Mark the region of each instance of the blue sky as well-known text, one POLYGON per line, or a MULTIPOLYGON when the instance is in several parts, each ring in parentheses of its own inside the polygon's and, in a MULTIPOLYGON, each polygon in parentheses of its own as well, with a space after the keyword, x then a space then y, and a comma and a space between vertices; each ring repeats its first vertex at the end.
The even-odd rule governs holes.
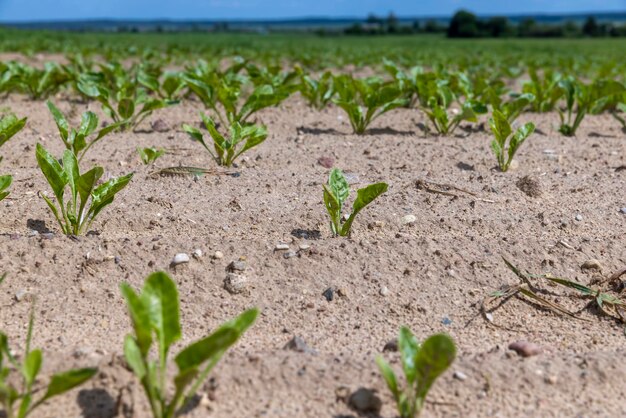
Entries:
POLYGON ((626 11, 626 0, 524 0, 520 1, 500 0, 317 0, 313 1, 283 0, 0 0, 0 21, 21 21, 99 18, 113 18, 150 19, 159 18, 182 19, 262 19, 304 17, 313 16, 354 17, 365 16, 371 12, 382 15, 392 12, 400 16, 417 16, 448 15, 462 7, 479 14, 561 13, 568 12, 603 11, 626 11))

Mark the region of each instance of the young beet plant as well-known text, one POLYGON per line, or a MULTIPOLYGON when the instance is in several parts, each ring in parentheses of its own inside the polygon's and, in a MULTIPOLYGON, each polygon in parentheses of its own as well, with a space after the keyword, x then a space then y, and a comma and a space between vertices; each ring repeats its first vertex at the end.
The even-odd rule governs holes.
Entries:
POLYGON ((96 374, 97 369, 93 368, 76 369, 61 373, 54 374, 46 388, 36 388, 37 380, 43 361, 43 355, 42 350, 38 349, 31 350, 31 342, 34 320, 34 316, 31 311, 24 354, 21 364, 9 349, 8 338, 5 334, 0 333, 0 404, 4 410, 6 418, 25 418, 43 403, 56 396, 64 393, 84 383, 96 374), (10 378, 12 373, 21 375, 21 389, 15 386, 16 379, 10 378), (43 396, 35 401, 34 395, 38 392, 43 392, 43 396))
POLYGON ((347 114, 355 134, 364 134, 371 122, 383 114, 396 108, 405 106, 409 101, 402 97, 402 92, 395 83, 385 83, 380 79, 376 77, 361 79, 356 79, 347 75, 342 75, 334 78, 334 87, 339 97, 333 102, 343 109, 347 114))
POLYGON ((98 125, 98 119, 97 115, 89 111, 83 113, 81 123, 78 129, 71 128, 65 117, 62 113, 52 102, 48 101, 47 105, 55 121, 61 138, 66 148, 74 153, 80 162, 89 149, 97 142, 120 126, 119 123, 109 125, 96 132, 98 125), (87 139, 93 135, 93 139, 89 140, 87 139))
POLYGON ((486 113, 487 109, 485 105, 475 100, 467 100, 461 104, 460 110, 455 114, 449 114, 449 108, 456 99, 456 97, 452 90, 446 85, 438 85, 436 90, 433 95, 428 98, 426 107, 423 107, 423 110, 439 134, 444 135, 452 134, 462 121, 477 122, 477 115, 486 113))
POLYGON ((324 203, 330 217, 330 224, 333 235, 348 236, 350 233, 352 224, 357 214, 365 207, 373 201, 379 196, 387 191, 388 187, 387 183, 378 183, 370 185, 357 191, 357 197, 353 204, 353 211, 342 227, 341 221, 343 205, 349 195, 349 185, 343 174, 340 170, 335 168, 330 172, 328 184, 323 186, 324 190, 324 203))
POLYGON ((137 151, 143 163, 146 165, 150 164, 156 161, 160 157, 165 154, 165 150, 152 147, 147 148, 137 148, 137 151))
POLYGON ((158 98, 152 98, 143 90, 138 88, 140 82, 118 81, 122 86, 116 86, 117 90, 109 90, 104 83, 83 76, 78 80, 77 85, 78 90, 86 96, 95 99, 101 104, 103 112, 113 120, 115 124, 115 128, 124 131, 135 128, 155 111, 179 103, 176 101, 165 100, 158 98))
POLYGON ((598 81, 592 84, 587 85, 571 77, 568 77, 561 80, 559 84, 566 102, 566 107, 565 111, 559 110, 559 115, 561 120, 561 124, 559 130, 564 136, 575 136, 577 130, 587 113, 596 113, 606 104, 606 100, 612 96, 618 95, 624 93, 624 86, 615 81, 598 81))
POLYGON ((173 380, 175 391, 168 401, 167 394, 167 363, 169 348, 181 338, 178 292, 174 282, 166 273, 158 272, 147 277, 141 294, 137 294, 126 282, 121 285, 121 291, 127 303, 135 335, 127 335, 124 344, 124 353, 127 362, 145 390, 154 418, 173 418, 179 409, 185 405, 196 393, 211 371, 225 353, 255 321, 258 312, 255 308, 246 311, 233 320, 222 325, 210 335, 182 349, 174 359, 179 371, 173 380), (149 354, 154 342, 157 346, 157 361, 151 360, 149 354))
POLYGON ((529 122, 519 128, 513 133, 510 123, 506 116, 498 110, 494 110, 492 118, 488 121, 495 138, 491 143, 491 148, 497 159, 500 170, 503 172, 507 171, 513 159, 515 154, 524 141, 535 131, 535 125, 531 122, 529 122))
POLYGON ((189 134, 192 140, 200 142, 218 164, 222 166, 230 167, 239 156, 248 150, 262 143, 267 137, 268 133, 265 126, 251 125, 246 125, 242 126, 239 122, 234 122, 230 127, 230 133, 229 137, 224 137, 218 130, 212 119, 204 115, 201 115, 204 124, 212 139, 214 152, 205 141, 203 135, 198 129, 186 124, 183 125, 183 129, 189 134))
POLYGON ((79 235, 89 228, 91 224, 104 207, 112 203, 116 194, 128 184, 132 177, 132 173, 124 176, 112 179, 98 186, 95 185, 104 173, 103 167, 96 167, 81 175, 76 157, 72 151, 66 150, 63 155, 62 164, 38 143, 36 149, 37 163, 52 189, 58 205, 58 209, 53 201, 44 195, 42 196, 59 223, 63 232, 68 235, 79 235), (65 201, 66 191, 69 187, 69 201, 65 201))
POLYGON ((444 334, 437 334, 429 337, 420 345, 410 330, 403 326, 400 331, 398 342, 402 365, 407 385, 405 389, 401 390, 395 374, 391 367, 382 357, 378 357, 376 361, 383 376, 395 400, 399 414, 401 418, 413 418, 419 416, 424 405, 426 397, 433 383, 454 361, 456 354, 456 348, 451 338, 444 334))
POLYGON ((329 71, 324 72, 318 79, 313 78, 310 74, 305 73, 303 69, 298 66, 296 70, 299 79, 298 90, 303 97, 307 100, 308 104, 318 110, 321 110, 326 107, 331 100, 335 93, 333 85, 333 74, 329 71))

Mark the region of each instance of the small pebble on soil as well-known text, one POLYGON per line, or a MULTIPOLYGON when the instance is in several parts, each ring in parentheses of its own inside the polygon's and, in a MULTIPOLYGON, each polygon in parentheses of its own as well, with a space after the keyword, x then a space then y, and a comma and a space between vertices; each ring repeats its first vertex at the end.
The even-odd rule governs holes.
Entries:
POLYGON ((316 352, 314 349, 310 348, 302 338, 298 336, 294 336, 289 342, 285 344, 284 349, 303 353, 315 354, 316 352))
POLYGON ((243 261, 233 261, 226 267, 226 271, 229 272, 241 272, 245 271, 246 267, 246 263, 243 261))
POLYGON ((188 254, 184 253, 179 253, 177 254, 176 254, 171 263, 172 267, 180 264, 187 263, 191 260, 188 254))
POLYGON ((232 272, 228 272, 224 280, 224 289, 228 291, 231 294, 237 294, 242 293, 246 289, 248 282, 247 277, 241 274, 237 274, 232 272))
POLYGON ((519 355, 523 357, 528 357, 535 356, 542 353, 542 348, 538 345, 534 343, 526 341, 521 340, 511 343, 508 347, 509 349, 515 351, 519 355))

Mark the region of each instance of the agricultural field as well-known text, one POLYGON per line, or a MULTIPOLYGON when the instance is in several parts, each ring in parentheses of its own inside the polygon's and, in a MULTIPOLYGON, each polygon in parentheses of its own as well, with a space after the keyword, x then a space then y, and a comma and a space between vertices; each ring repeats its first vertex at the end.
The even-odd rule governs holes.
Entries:
POLYGON ((364 38, 279 35, 175 34, 63 34, 1 29, 0 34, 0 396, 0 417, 342 417, 625 416, 626 408, 626 180, 626 41, 617 39, 505 40, 449 40, 434 36, 364 38))

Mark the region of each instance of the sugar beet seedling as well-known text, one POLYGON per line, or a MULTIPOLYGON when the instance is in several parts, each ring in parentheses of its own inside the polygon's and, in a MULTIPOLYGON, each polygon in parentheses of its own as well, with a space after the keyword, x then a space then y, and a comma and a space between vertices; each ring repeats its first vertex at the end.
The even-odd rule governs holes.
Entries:
POLYGON ((375 360, 396 402, 398 412, 401 418, 414 418, 419 416, 424 406, 426 397, 433 383, 452 363, 456 356, 456 348, 454 342, 448 335, 442 334, 432 335, 420 344, 408 328, 402 327, 399 334, 398 343, 402 364, 407 386, 403 391, 399 387, 398 380, 391 366, 380 356, 375 360))
POLYGON ((132 173, 121 177, 115 178, 97 186, 96 184, 104 174, 103 167, 95 167, 81 175, 77 159, 74 153, 69 150, 65 150, 62 160, 62 164, 38 143, 36 149, 36 156, 38 164, 41 170, 52 189, 58 204, 58 208, 52 200, 42 194, 43 198, 56 218, 64 234, 71 235, 79 235, 87 230, 102 209, 112 203, 116 194, 124 188, 130 181, 133 175, 132 173), (69 186, 70 196, 69 200, 65 201, 66 191, 69 186))
POLYGON ((387 183, 376 183, 368 186, 357 191, 357 197, 353 204, 353 211, 342 227, 341 221, 343 205, 349 195, 349 186, 347 181, 341 170, 335 168, 330 172, 328 183, 323 186, 324 190, 324 203, 330 217, 330 224, 331 230, 334 235, 347 236, 350 234, 352 224, 357 214, 365 207, 373 201, 379 196, 387 191, 388 187, 387 183))
POLYGON ((53 375, 47 387, 41 389, 45 389, 44 394, 37 401, 33 398, 40 389, 36 388, 38 384, 38 377, 43 361, 43 353, 41 349, 31 350, 31 342, 34 323, 34 307, 30 315, 24 355, 21 363, 14 355, 13 351, 9 349, 8 338, 4 333, 0 332, 0 403, 7 418, 25 418, 45 402, 52 398, 62 394, 82 384, 94 376, 97 372, 96 368, 75 369, 53 375), (14 379, 9 379, 11 374, 21 374, 21 389, 16 388, 14 379))
POLYGON ((210 335, 191 344, 181 350, 174 359, 179 372, 174 378, 173 385, 175 389, 173 396, 168 400, 167 391, 167 361, 169 350, 181 337, 181 332, 178 291, 175 283, 165 272, 157 272, 149 275, 140 294, 136 293, 128 284, 122 282, 121 291, 127 303, 135 335, 127 335, 124 344, 124 354, 129 366, 144 388, 154 418, 173 418, 179 410, 194 396, 213 368, 230 347, 235 344, 247 329, 255 322, 258 312, 255 308, 247 310, 233 320, 223 324, 210 335), (150 354, 153 343, 157 343, 157 360, 151 360, 150 354))

